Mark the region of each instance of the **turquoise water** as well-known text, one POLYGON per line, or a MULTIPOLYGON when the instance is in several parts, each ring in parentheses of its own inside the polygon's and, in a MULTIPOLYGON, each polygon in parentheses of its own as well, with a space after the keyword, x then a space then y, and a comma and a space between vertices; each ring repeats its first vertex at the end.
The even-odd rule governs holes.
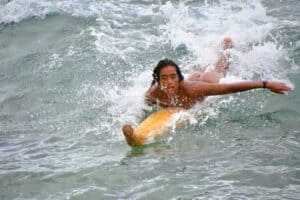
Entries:
POLYGON ((194 199, 300 199, 300 124, 300 94, 299 89, 300 39, 300 2, 296 0, 284 1, 250 1, 244 0, 224 1, 136 1, 132 0, 116 1, 93 1, 0 0, 0 199, 194 199), (222 81, 231 82, 238 80, 280 80, 294 85, 295 89, 287 95, 278 95, 265 90, 256 90, 238 94, 214 97, 184 113, 190 123, 181 129, 168 131, 160 140, 132 150, 125 142, 120 127, 127 122, 136 125, 152 110, 143 103, 143 95, 151 82, 151 71, 158 60, 167 57, 177 61, 185 75, 208 64, 213 65, 217 58, 220 41, 227 35, 233 36, 236 47, 230 51, 233 57, 228 76, 222 81))

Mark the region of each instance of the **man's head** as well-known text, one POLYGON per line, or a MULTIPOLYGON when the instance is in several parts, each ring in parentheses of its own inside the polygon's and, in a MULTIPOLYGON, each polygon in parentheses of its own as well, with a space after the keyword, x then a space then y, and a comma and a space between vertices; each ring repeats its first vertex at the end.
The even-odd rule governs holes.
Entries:
POLYGON ((153 79, 154 79, 152 83, 153 85, 156 81, 164 92, 165 91, 168 94, 175 94, 178 90, 179 86, 179 82, 183 80, 184 78, 177 64, 171 60, 167 59, 163 59, 165 60, 160 60, 155 68, 154 67, 153 74, 153 79))

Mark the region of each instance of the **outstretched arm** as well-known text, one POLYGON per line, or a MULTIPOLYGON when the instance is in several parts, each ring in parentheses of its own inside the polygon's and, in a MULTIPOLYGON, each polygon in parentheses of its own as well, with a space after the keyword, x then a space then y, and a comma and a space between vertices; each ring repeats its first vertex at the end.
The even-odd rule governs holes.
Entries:
POLYGON ((227 94, 246 91, 249 90, 260 88, 266 88, 275 93, 281 94, 285 94, 284 93, 292 90, 293 89, 286 84, 282 82, 278 82, 272 81, 268 82, 256 81, 247 81, 245 82, 234 83, 228 84, 206 84, 202 83, 201 85, 195 86, 195 93, 200 96, 205 96, 218 95, 227 94))

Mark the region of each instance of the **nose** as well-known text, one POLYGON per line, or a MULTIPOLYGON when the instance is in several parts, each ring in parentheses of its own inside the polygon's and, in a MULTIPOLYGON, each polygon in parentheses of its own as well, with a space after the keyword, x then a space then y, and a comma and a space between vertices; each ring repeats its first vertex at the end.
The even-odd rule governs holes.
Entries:
POLYGON ((167 82, 168 86, 172 85, 173 83, 172 79, 170 78, 168 78, 167 82))
POLYGON ((167 80, 167 84, 170 85, 173 83, 172 78, 170 76, 167 80))

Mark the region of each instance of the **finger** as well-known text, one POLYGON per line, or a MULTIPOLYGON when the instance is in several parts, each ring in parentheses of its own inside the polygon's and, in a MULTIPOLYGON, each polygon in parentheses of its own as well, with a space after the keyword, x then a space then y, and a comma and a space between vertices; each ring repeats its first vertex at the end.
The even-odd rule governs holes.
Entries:
POLYGON ((288 88, 286 90, 290 91, 294 90, 294 86, 290 84, 284 84, 285 88, 288 88))

